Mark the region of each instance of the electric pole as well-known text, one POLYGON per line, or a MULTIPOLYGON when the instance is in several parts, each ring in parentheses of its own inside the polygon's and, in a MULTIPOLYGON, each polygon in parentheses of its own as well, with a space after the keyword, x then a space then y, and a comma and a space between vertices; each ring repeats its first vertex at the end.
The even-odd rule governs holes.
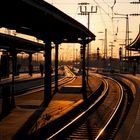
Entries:
POLYGON ((105 27, 105 32, 97 32, 100 33, 104 33, 104 39, 100 39, 98 40, 102 40, 104 45, 104 51, 103 56, 104 60, 106 60, 108 56, 107 55, 107 29, 105 27))
POLYGON ((126 48, 129 44, 129 21, 128 14, 121 14, 115 13, 115 15, 118 15, 122 17, 111 17, 114 18, 125 18, 126 20, 126 27, 125 40, 125 67, 127 63, 127 59, 129 56, 129 52, 126 48))
MULTIPOLYGON (((88 23, 87 27, 90 31, 90 14, 93 13, 97 13, 97 6, 90 6, 90 3, 84 2, 80 3, 77 4, 80 6, 80 13, 77 14, 80 15, 84 15, 88 16, 88 23)), ((87 83, 88 81, 88 76, 89 62, 89 52, 92 52, 90 50, 90 46, 88 43, 87 50, 87 83)))
POLYGON ((129 43, 129 23, 128 14, 119 14, 115 13, 115 15, 119 15, 123 17, 112 17, 115 18, 125 18, 126 20, 126 28, 125 41, 125 61, 126 59, 126 58, 129 54, 126 49, 126 45, 127 47, 129 43))
POLYGON ((111 47, 111 60, 113 57, 113 49, 114 45, 113 42, 109 42, 112 44, 108 45, 111 47))
POLYGON ((105 36, 104 49, 104 59, 107 59, 107 29, 105 29, 105 36))

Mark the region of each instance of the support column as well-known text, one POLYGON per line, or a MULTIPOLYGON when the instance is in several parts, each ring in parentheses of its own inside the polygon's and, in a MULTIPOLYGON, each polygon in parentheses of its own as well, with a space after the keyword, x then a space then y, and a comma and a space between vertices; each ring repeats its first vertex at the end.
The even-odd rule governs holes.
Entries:
POLYGON ((28 71, 29 69, 29 74, 31 77, 33 72, 32 59, 32 53, 29 53, 29 66, 28 71))
POLYGON ((49 39, 45 44, 45 71, 44 86, 44 101, 45 105, 48 105, 49 101, 50 103, 51 97, 51 48, 52 50, 51 46, 51 42, 49 39))
POLYGON ((55 92, 59 91, 58 90, 58 48, 59 46, 57 42, 55 45, 55 92))
POLYGON ((17 54, 16 50, 13 54, 13 69, 14 67, 13 71, 15 76, 17 75, 17 54))
POLYGON ((85 80, 86 76, 85 63, 85 52, 86 44, 83 43, 83 46, 80 47, 83 47, 83 53, 82 66, 82 71, 83 69, 82 76, 82 87, 83 99, 85 100, 87 97, 86 90, 87 92, 86 82, 86 78, 85 80))
POLYGON ((29 66, 32 62, 32 53, 29 53, 29 66))
POLYGON ((11 108, 15 108, 15 102, 14 91, 15 81, 14 77, 16 74, 17 58, 17 53, 15 49, 12 49, 10 52, 12 56, 12 86, 11 99, 11 108))
MULTIPOLYGON (((10 61, 9 62, 10 58, 9 55, 7 51, 3 51, 2 55, 1 56, 1 78, 8 78, 10 74, 9 64, 11 63, 9 63, 10 61)), ((10 52, 11 52, 11 51, 10 50, 10 52)))

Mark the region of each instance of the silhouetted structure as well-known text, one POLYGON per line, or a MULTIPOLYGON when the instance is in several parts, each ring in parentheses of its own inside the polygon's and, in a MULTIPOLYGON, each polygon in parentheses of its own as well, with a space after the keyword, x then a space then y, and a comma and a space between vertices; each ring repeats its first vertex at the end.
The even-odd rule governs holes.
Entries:
MULTIPOLYGON (((52 94, 51 93, 51 81, 52 83, 51 76, 51 68, 52 64, 51 62, 52 56, 51 58, 52 52, 51 53, 52 47, 52 41, 58 50, 59 44, 64 43, 78 43, 84 47, 82 48, 85 48, 87 44, 93 40, 95 40, 95 35, 91 32, 84 26, 80 23, 75 20, 45 1, 39 0, 22 1, 22 0, 17 1, 1 0, 0 3, 0 16, 1 21, 0 22, 0 26, 3 27, 15 30, 20 33, 33 36, 43 41, 44 42, 43 47, 45 59, 45 63, 44 65, 45 69, 44 88, 44 102, 46 105, 50 102, 52 94), (4 12, 8 10, 9 12, 4 12)), ((31 46, 26 43, 28 47, 25 45, 21 46, 26 49, 24 50, 30 50, 30 52, 36 48, 36 52, 41 50, 38 50, 39 47, 32 47, 32 44, 31 46)), ((85 86, 85 63, 84 65, 85 58, 83 58, 83 75, 82 81, 83 79, 82 86, 86 87, 85 86)), ((55 71, 56 73, 55 74, 56 78, 55 83, 57 86, 58 78, 58 73, 55 71)), ((14 45, 9 49, 13 48, 16 50, 18 45, 14 45)), ((56 54, 55 61, 58 61, 58 51, 56 54)), ((55 69, 56 70, 58 70, 58 63, 55 63, 55 69)), ((31 76, 32 71, 31 67, 29 70, 31 76)), ((9 46, 12 43, 10 42, 9 46)))
POLYGON ((43 64, 40 64, 40 71, 42 77, 43 75, 44 71, 44 67, 43 64))
POLYGON ((33 70, 33 65, 31 63, 29 66, 29 75, 32 76, 33 70))

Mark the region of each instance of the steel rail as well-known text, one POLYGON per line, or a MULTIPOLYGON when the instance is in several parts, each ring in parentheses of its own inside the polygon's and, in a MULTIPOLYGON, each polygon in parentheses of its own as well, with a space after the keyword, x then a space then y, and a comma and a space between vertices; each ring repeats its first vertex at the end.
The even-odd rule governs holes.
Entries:
POLYGON ((118 84, 120 88, 121 92, 121 97, 117 106, 115 110, 108 121, 102 129, 95 139, 96 140, 98 140, 102 134, 111 122, 114 117, 116 114, 120 106, 123 99, 124 93, 123 94, 123 89, 119 82, 112 78, 111 78, 104 76, 106 78, 110 79, 118 84))
MULTIPOLYGON (((123 98, 124 95, 122 85, 121 87, 120 83, 115 80, 111 78, 103 76, 105 77, 103 77, 105 81, 106 77, 107 78, 113 81, 117 84, 120 89, 120 94, 119 101, 116 107, 115 108, 115 109, 111 115, 109 119, 104 126, 100 131, 96 137, 95 140, 97 140, 101 137, 102 133, 106 130, 111 123, 111 122, 115 116, 121 105, 123 98)), ((89 110, 94 108, 97 103, 100 102, 101 99, 98 98, 99 99, 97 102, 97 100, 87 109, 82 113, 79 115, 69 123, 62 128, 58 131, 52 135, 48 138, 47 139, 47 140, 56 139, 57 137, 57 135, 61 134, 63 131, 75 123, 78 119, 86 114, 89 110)), ((99 97, 101 98, 101 96, 99 97)))
MULTIPOLYGON (((44 84, 41 85, 29 88, 28 87, 28 91, 27 89, 20 90, 16 92, 19 93, 25 92, 27 93, 16 95, 15 96, 15 97, 19 97, 25 95, 32 94, 32 93, 44 90, 44 84)), ((66 76, 58 80, 59 84, 58 82, 59 86, 58 84, 59 87, 63 85, 68 84, 68 83, 73 81, 76 77, 74 73, 71 71, 70 72, 70 68, 69 70, 67 66, 67 68, 68 70, 71 75, 71 76, 68 77, 66 76)), ((37 79, 44 79, 42 78, 35 78, 33 79, 28 80, 30 79, 27 80, 21 81, 19 82, 22 83, 28 81, 33 81, 37 79)), ((54 86, 55 82, 53 80, 52 85, 52 89, 54 89, 54 88, 55 84, 54 86)), ((53 76, 54 78, 54 75, 53 76)))
POLYGON ((102 80, 103 82, 105 87, 101 95, 102 96, 98 96, 100 97, 96 100, 95 101, 92 105, 91 105, 84 111, 79 115, 73 119, 70 123, 67 124, 55 133, 49 137, 48 136, 47 140, 51 140, 55 138, 56 137, 66 129, 72 125, 81 117, 85 115, 94 107, 100 102, 100 100, 104 98, 104 97, 107 93, 109 86, 107 81, 103 79, 102 80))
MULTIPOLYGON (((23 92, 27 92, 22 94, 16 95, 14 96, 17 97, 18 97, 30 94, 32 94, 32 93, 44 90, 44 84, 42 85, 29 88, 28 89, 27 91, 26 89, 24 90, 25 89, 21 90, 17 91, 22 93, 23 92)), ((75 79, 73 78, 75 77, 69 78, 70 79, 66 80, 67 77, 61 79, 59 79, 59 83, 61 80, 62 83, 58 85, 60 86, 70 82, 75 79)), ((54 90, 54 85, 52 87, 54 90)), ((54 84, 54 82, 51 83, 54 84)))

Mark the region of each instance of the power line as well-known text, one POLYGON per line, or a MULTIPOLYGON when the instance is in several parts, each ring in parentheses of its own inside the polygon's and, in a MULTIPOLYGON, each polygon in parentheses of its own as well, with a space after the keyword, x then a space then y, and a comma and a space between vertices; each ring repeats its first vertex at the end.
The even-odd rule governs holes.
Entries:
POLYGON ((105 22, 101 13, 101 8, 100 11, 100 16, 103 23, 106 29, 106 25, 105 22))
POLYGON ((107 6, 111 8, 111 7, 106 1, 102 0, 107 6))
MULTIPOLYGON (((112 16, 113 18, 114 13, 113 8, 110 6, 103 0, 111 10, 112 11, 111 15, 112 13, 111 17, 110 15, 107 11, 106 13, 106 10, 100 6, 98 2, 96 2, 96 0, 93 1, 98 5, 98 6, 101 10, 102 9, 105 14, 111 19, 112 23, 112 27, 113 31, 110 30, 110 27, 109 30, 109 31, 112 35, 112 31, 114 36, 114 26, 112 16)), ((114 6, 116 4, 116 0, 114 0, 114 6)), ((105 24, 105 22, 103 23, 105 24)), ((105 25, 105 26, 106 26, 107 25, 105 25)))
POLYGON ((105 14, 111 18, 113 18, 108 14, 110 13, 108 13, 100 6, 98 2, 95 1, 97 0, 93 0, 98 6, 100 8, 104 11, 105 14))

